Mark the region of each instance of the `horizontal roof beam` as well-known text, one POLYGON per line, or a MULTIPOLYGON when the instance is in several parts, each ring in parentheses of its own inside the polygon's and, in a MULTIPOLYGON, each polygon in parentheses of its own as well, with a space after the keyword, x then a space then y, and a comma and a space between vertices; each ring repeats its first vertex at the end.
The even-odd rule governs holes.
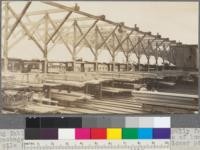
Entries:
POLYGON ((105 15, 98 16, 94 15, 78 10, 72 10, 71 8, 64 5, 62 5, 58 3, 51 1, 52 2, 48 1, 49 2, 45 1, 41 1, 41 2, 49 5, 52 6, 62 9, 69 11, 73 11, 75 13, 82 15, 98 20, 100 20, 113 25, 120 25, 124 27, 125 29, 134 30, 143 34, 145 33, 136 29, 138 28, 129 27, 123 24, 114 22, 110 20, 107 20, 105 17, 105 15))

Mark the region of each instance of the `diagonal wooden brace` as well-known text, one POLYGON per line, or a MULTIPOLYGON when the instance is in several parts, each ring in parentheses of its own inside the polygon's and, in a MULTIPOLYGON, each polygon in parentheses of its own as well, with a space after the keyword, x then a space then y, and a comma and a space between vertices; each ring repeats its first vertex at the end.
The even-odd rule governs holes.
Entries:
POLYGON ((8 35, 7 39, 9 39, 12 34, 16 28, 17 26, 18 25, 25 14, 27 10, 31 4, 31 1, 27 2, 26 6, 25 6, 20 15, 12 27, 9 34, 8 35))
MULTIPOLYGON (((44 49, 42 47, 39 43, 31 34, 22 21, 19 22, 21 26, 24 30, 26 34, 27 34, 30 39, 32 39, 42 52, 44 53, 44 49)), ((13 16, 18 20, 20 18, 18 16, 9 5, 8 7, 13 16)))

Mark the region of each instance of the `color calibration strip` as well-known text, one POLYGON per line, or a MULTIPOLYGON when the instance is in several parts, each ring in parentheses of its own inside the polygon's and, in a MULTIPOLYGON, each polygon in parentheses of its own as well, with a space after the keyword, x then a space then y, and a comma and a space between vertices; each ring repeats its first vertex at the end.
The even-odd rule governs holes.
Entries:
POLYGON ((45 140, 93 140, 91 139, 100 140, 108 140, 133 139, 131 140, 137 139, 141 139, 139 140, 146 139, 170 139, 171 137, 171 129, 169 128, 71 128, 63 129, 65 128, 60 129, 52 128, 29 128, 25 129, 25 139, 28 140, 40 140, 38 139, 45 140))
POLYGON ((62 117, 64 118, 58 117, 40 117, 32 118, 34 117, 30 118, 26 118, 26 128, 170 128, 171 124, 170 117, 62 117))
POLYGON ((58 139, 69 140, 74 140, 103 139, 113 140, 126 139, 170 139, 171 134, 170 123, 170 117, 109 117, 66 117, 62 118, 56 117, 43 117, 39 118, 26 118, 25 139, 29 140, 44 139, 54 140, 58 139))

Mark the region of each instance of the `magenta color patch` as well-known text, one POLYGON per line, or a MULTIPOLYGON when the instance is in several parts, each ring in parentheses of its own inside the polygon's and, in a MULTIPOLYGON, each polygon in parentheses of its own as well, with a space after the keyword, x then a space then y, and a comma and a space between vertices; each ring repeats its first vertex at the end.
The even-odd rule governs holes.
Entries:
POLYGON ((75 131, 75 139, 90 139, 90 129, 88 128, 76 128, 75 131))

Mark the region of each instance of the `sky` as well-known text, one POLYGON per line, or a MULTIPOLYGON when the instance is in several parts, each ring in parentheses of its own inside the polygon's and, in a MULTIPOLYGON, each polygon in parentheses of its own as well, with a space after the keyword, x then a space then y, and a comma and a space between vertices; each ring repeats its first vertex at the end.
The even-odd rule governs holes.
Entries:
MULTIPOLYGON (((98 2, 100 1, 92 2, 88 2, 84 1, 80 2, 76 1, 77 2, 58 2, 68 6, 72 6, 76 3, 80 6, 80 10, 96 15, 105 15, 107 19, 118 22, 124 22, 125 25, 134 27, 135 23, 142 31, 151 31, 153 35, 159 33, 165 38, 169 38, 173 40, 179 41, 185 44, 198 44, 198 2, 129 2, 98 2)), ((27 40, 25 40, 14 47, 11 50, 9 54, 10 57, 22 57, 27 59, 36 58, 42 58, 42 53, 40 53, 37 47, 31 42, 27 40)), ((48 55, 49 59, 70 60, 69 54, 63 45, 57 45, 48 55)), ((32 2, 32 4, 28 11, 42 10, 47 8, 53 8, 39 2, 32 2)), ((11 4, 12 8, 19 13, 25 4, 24 2, 16 2, 11 4)), ((86 57, 83 59, 92 60, 93 57, 89 50, 83 50, 85 51, 80 53, 80 57, 86 57)), ((101 54, 99 59, 103 61, 110 61, 111 58, 104 52, 102 52, 106 54, 101 54)), ((124 60, 123 56, 119 53, 118 57, 119 61, 123 62, 124 60)))

